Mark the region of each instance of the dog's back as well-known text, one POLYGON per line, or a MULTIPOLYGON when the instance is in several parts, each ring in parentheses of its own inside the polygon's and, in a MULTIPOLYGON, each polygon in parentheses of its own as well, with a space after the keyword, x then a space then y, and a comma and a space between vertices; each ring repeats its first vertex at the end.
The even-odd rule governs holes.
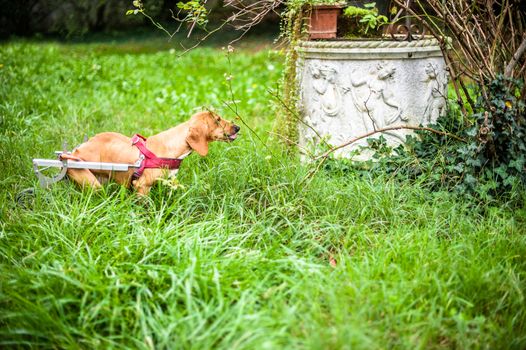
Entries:
MULTIPOLYGON (((104 132, 96 135, 80 145, 73 151, 72 155, 79 158, 84 161, 99 162, 119 163, 134 164, 139 157, 139 152, 137 148, 132 146, 131 142, 131 138, 116 132, 104 132)), ((112 174, 108 171, 98 170, 85 170, 72 169, 68 171, 68 175, 78 182, 92 184, 96 184, 96 177, 109 179, 110 176, 120 183, 123 184, 127 183, 132 172, 124 173, 116 172, 112 174)))

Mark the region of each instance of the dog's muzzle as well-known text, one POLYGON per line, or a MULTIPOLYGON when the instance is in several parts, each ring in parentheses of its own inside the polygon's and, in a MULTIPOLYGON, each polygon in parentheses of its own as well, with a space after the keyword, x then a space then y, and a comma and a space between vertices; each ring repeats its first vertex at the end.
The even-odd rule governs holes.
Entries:
POLYGON ((240 130, 240 127, 238 125, 234 125, 233 127, 234 131, 234 133, 230 135, 228 135, 228 139, 231 141, 235 140, 237 138, 239 130, 240 130))

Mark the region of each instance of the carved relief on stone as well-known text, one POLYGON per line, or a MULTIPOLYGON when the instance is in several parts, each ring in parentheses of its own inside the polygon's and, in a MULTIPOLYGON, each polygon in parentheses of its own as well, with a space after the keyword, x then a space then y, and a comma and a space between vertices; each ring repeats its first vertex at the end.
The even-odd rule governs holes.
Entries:
POLYGON ((338 73, 336 69, 326 64, 313 63, 309 68, 312 76, 312 85, 317 95, 313 98, 318 101, 324 114, 329 117, 334 117, 338 115, 342 108, 342 95, 343 91, 338 82, 337 75, 338 73))
MULTIPOLYGON (((371 41, 317 42, 310 41, 301 46, 302 55, 299 66, 300 96, 299 106, 303 117, 299 127, 301 147, 317 146, 323 140, 332 145, 339 145, 378 129, 394 126, 427 124, 436 122, 437 118, 446 112, 447 77, 442 51, 435 39, 407 42, 371 41), (309 124, 316 132, 304 124, 309 124)), ((335 152, 336 155, 347 156, 360 160, 369 159, 374 152, 367 149, 368 142, 366 137, 335 152)), ((407 136, 413 132, 407 130, 393 130, 380 134, 386 139, 388 146, 395 147, 404 142, 407 136)), ((379 133, 370 137, 380 137, 379 133)))
MULTIPOLYGON (((338 80, 338 71, 334 66, 313 61, 307 68, 306 73, 309 75, 305 81, 311 88, 302 88, 302 98, 305 103, 304 114, 304 123, 312 127, 312 129, 319 131, 331 129, 333 124, 338 124, 341 117, 344 112, 343 103, 343 95, 349 90, 342 87, 338 80), (306 92, 310 92, 307 97, 306 92)), ((304 125, 304 134, 305 138, 311 141, 316 141, 316 133, 308 127, 304 125)))
MULTIPOLYGON (((409 119, 403 115, 403 110, 400 103, 395 96, 393 89, 394 77, 397 69, 391 64, 384 62, 379 62, 369 70, 369 74, 365 76, 357 74, 356 70, 352 70, 350 79, 351 83, 351 95, 353 103, 360 113, 365 127, 367 131, 371 131, 392 125, 399 120, 404 122, 409 119)), ((400 139, 403 137, 394 132, 390 132, 391 135, 400 139)))
POLYGON ((447 73, 443 70, 439 69, 438 65, 431 63, 427 63, 424 69, 426 77, 423 81, 426 85, 426 93, 424 99, 426 105, 421 122, 421 124, 435 123, 439 116, 443 116, 446 111, 446 98, 445 94, 447 90, 447 80, 448 82, 447 73))

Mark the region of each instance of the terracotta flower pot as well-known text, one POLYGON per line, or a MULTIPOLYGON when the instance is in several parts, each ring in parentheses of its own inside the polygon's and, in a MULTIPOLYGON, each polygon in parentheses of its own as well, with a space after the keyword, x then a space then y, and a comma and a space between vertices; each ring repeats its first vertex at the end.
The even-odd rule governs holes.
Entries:
POLYGON ((344 6, 339 4, 334 5, 313 5, 311 15, 309 21, 309 40, 316 39, 325 39, 336 38, 337 28, 337 19, 341 11, 344 6))

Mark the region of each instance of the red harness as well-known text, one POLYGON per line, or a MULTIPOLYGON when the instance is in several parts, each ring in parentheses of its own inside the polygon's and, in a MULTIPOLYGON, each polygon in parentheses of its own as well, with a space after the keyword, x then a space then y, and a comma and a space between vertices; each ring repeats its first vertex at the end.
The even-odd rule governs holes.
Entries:
POLYGON ((132 138, 132 145, 136 146, 139 150, 143 158, 139 168, 136 169, 133 174, 132 179, 136 179, 140 177, 143 173, 145 168, 160 168, 175 169, 179 169, 183 159, 171 158, 163 158, 157 157, 154 153, 147 149, 145 144, 146 138, 139 134, 135 134, 132 138))

